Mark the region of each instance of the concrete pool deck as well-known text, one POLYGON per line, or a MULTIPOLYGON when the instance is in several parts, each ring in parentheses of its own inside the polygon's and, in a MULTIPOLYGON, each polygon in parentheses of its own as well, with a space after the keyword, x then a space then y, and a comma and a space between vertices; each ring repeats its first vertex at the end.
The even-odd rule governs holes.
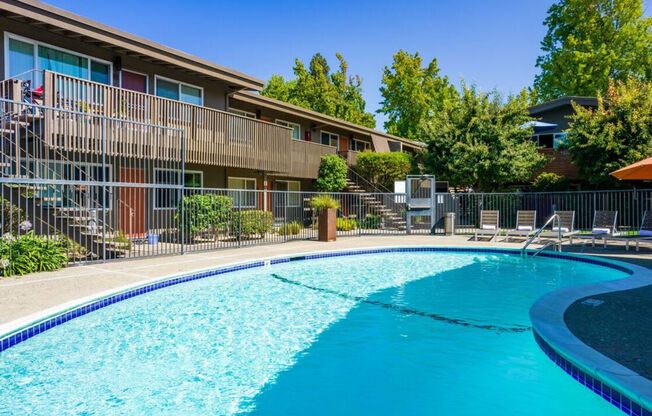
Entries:
MULTIPOLYGON (((315 241, 294 241, 281 244, 246 247, 174 256, 149 258, 126 261, 92 264, 20 277, 0 278, 0 334, 18 321, 30 322, 47 311, 53 312, 76 304, 81 300, 113 292, 125 287, 182 273, 268 257, 315 252, 389 246, 449 246, 511 248, 520 248, 522 243, 471 241, 468 235, 447 237, 426 235, 341 237, 334 243, 322 243, 315 241)), ((649 341, 630 348, 614 348, 623 341, 622 319, 606 319, 596 320, 595 309, 570 307, 566 318, 577 331, 583 342, 612 359, 643 375, 648 373, 650 358, 649 341)), ((614 307, 613 314, 627 316, 629 334, 648 331, 652 296, 640 296, 636 292, 637 307, 628 308, 632 293, 614 292, 605 296, 614 307)), ((652 269, 652 249, 642 246, 640 251, 625 251, 624 245, 611 245, 606 248, 577 245, 573 246, 564 245, 564 252, 587 254, 635 264, 652 269)))

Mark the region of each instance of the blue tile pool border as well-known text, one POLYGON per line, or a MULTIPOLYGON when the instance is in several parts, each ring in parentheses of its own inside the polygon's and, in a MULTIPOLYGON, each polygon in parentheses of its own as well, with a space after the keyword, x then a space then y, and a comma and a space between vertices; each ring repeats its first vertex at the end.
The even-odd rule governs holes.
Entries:
MULTIPOLYGON (((340 251, 295 255, 255 261, 212 269, 169 278, 109 295, 69 309, 35 322, 12 332, 0 336, 0 353, 34 336, 74 319, 94 311, 133 297, 182 283, 228 273, 283 263, 337 257, 385 253, 408 252, 448 252, 520 255, 520 250, 514 249, 460 247, 388 247, 383 248, 340 251)), ((591 389, 631 416, 652 416, 651 412, 595 378, 590 379, 597 382, 601 388, 597 392, 591 385, 591 389)), ((585 386, 590 387, 585 383, 589 376, 582 372, 584 383, 579 379, 580 369, 562 357, 534 331, 536 341, 543 351, 558 365, 585 386)), ((611 268, 632 275, 633 271, 625 266, 608 261, 588 257, 551 252, 541 252, 538 256, 581 262, 611 268)), ((528 252, 529 257, 534 252, 528 252)))
POLYGON ((599 379, 585 372, 572 362, 563 357, 534 330, 532 331, 536 342, 545 354, 558 366, 580 383, 617 408, 623 411, 626 415, 637 416, 652 416, 652 411, 647 409, 641 404, 599 379))

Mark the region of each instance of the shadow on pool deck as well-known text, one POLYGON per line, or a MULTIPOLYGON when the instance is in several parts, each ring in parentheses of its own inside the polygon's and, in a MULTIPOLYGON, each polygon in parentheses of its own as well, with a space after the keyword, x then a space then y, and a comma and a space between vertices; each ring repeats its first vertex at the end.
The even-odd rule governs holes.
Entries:
MULTIPOLYGON (((640 288, 591 296, 575 301, 565 312, 565 321, 570 330, 583 342, 599 352, 652 381, 652 285, 640 288), (581 303, 588 298, 601 300, 605 302, 597 306, 592 306, 581 303)), ((564 252, 594 255, 610 259, 635 264, 652 270, 652 248, 641 245, 639 253, 631 246, 629 251, 625 251, 622 245, 608 245, 605 249, 600 244, 593 248, 588 244, 584 246, 578 244, 571 246, 564 245, 564 252)))
POLYGON ((591 296, 578 300, 567 309, 564 316, 567 326, 581 341, 646 378, 652 381, 652 284, 641 288, 591 296), (588 298, 601 300, 605 302, 597 306, 586 305, 581 302, 588 298))

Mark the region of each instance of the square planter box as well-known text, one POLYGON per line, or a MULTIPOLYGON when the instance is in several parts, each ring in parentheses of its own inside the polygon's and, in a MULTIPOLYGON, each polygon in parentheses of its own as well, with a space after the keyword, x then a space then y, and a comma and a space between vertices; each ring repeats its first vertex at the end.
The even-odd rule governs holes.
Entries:
POLYGON ((318 241, 329 242, 336 240, 337 225, 336 218, 337 209, 324 209, 319 211, 318 218, 318 241))

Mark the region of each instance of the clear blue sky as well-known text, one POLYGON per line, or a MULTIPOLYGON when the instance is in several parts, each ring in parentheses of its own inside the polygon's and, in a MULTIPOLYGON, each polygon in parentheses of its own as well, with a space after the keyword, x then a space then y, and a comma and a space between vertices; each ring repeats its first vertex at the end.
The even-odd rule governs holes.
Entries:
MULTIPOLYGON (((435 56, 444 73, 457 82, 461 77, 485 90, 496 88, 505 93, 516 92, 532 83, 536 71, 535 64, 545 29, 542 23, 548 8, 554 0, 434 0, 402 1, 398 0, 348 1, 335 0, 315 2, 303 0, 250 1, 170 0, 149 1, 115 0, 109 1, 45 0, 54 5, 231 68, 266 80, 274 73, 291 77, 295 57, 307 62, 315 52, 321 52, 333 66, 336 62, 334 53, 341 52, 349 64, 350 71, 361 75, 368 111, 375 111, 381 98, 379 90, 383 65, 389 65, 395 52, 401 48, 411 52, 418 51, 427 62, 435 56)), ((383 116, 377 115, 377 127, 382 129, 383 116)))

